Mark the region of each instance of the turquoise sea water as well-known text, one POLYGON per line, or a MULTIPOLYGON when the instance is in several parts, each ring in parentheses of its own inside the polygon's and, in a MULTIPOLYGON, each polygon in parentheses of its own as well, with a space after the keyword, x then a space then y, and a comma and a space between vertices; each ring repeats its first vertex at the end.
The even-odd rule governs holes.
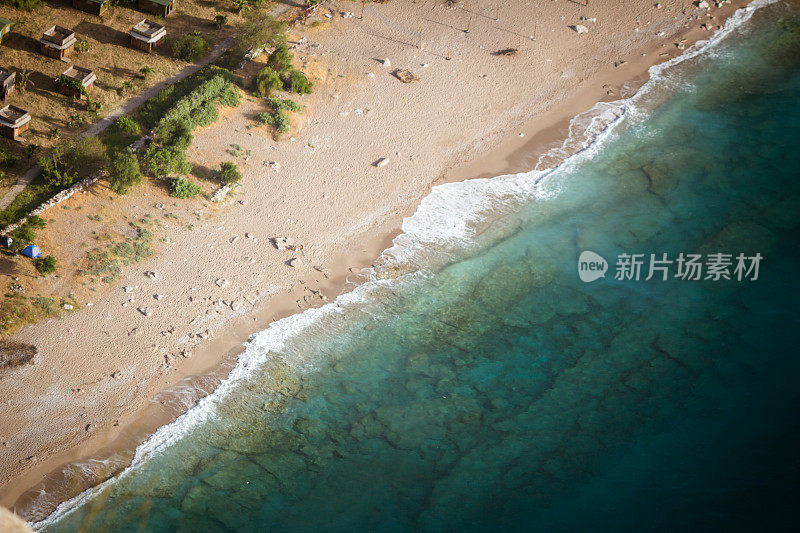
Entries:
MULTIPOLYGON (((405 257, 423 269, 396 279, 368 283, 334 305, 289 319, 254 337, 223 390, 142 446, 135 467, 62 509, 42 526, 48 531, 569 531, 782 530, 800 525, 796 509, 800 471, 800 397, 797 334, 800 329, 800 40, 800 5, 781 2, 757 11, 751 20, 695 57, 663 69, 647 91, 626 105, 625 116, 593 149, 558 170, 444 187, 432 201, 455 202, 440 209, 454 216, 463 192, 487 195, 482 216, 469 218, 467 239, 417 243, 405 257), (619 254, 666 254, 673 259, 680 253, 763 255, 757 281, 615 280, 614 264, 619 254), (610 261, 607 277, 589 284, 579 281, 576 261, 583 250, 592 250, 610 261)), ((449 217, 441 226, 455 236, 457 227, 449 217)))

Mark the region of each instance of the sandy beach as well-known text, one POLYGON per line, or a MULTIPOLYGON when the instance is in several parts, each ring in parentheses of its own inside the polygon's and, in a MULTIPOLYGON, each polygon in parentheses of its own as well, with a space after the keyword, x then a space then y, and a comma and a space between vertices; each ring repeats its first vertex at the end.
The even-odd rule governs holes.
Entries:
MULTIPOLYGON (((222 204, 186 207, 154 187, 116 205, 136 218, 176 213, 159 227, 159 253, 151 260, 127 267, 121 279, 91 295, 80 311, 23 328, 12 339, 37 346, 35 362, 0 377, 0 502, 29 520, 41 518, 54 504, 123 467, 137 444, 183 411, 224 377, 248 336, 277 319, 330 300, 359 281, 359 272, 376 260, 433 184, 532 169, 541 153, 564 140, 570 118, 601 101, 623 98, 645 81, 648 67, 676 56, 694 42, 707 37, 746 1, 727 2, 704 9, 684 0, 642 1, 594 0, 587 6, 569 0, 433 2, 392 1, 368 6, 360 20, 360 3, 328 2, 322 25, 295 28, 288 34, 296 59, 318 78, 314 94, 298 99, 306 109, 296 117, 293 130, 278 142, 263 128, 247 129, 264 104, 250 97, 212 126, 197 132, 188 154, 193 163, 209 168, 231 157, 226 151, 232 145, 240 146, 243 183, 236 193, 222 204), (111 458, 91 465, 92 476, 67 479, 61 471, 66 462, 111 458), (289 237, 304 245, 304 256, 275 247, 270 239, 289 237), (421 79, 403 84, 391 73, 408 68, 421 79), (517 48, 517 55, 496 55, 497 50, 517 48), (40 498, 43 487, 53 498, 40 498), (150 317, 137 310, 147 306, 150 317)), ((101 203, 109 191, 98 187, 67 202, 74 207, 55 214, 51 238, 76 239, 76 223, 87 218, 73 208, 101 203)))

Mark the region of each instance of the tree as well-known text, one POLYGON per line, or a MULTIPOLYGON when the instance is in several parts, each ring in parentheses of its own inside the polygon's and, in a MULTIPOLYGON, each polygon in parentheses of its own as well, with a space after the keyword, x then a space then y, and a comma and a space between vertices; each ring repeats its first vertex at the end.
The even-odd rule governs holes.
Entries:
POLYGON ((111 165, 111 175, 109 179, 111 188, 116 192, 120 194, 125 194, 134 186, 139 183, 142 179, 139 162, 135 154, 130 149, 125 149, 114 154, 111 165))
POLYGON ((230 60, 233 65, 237 64, 251 50, 273 45, 285 41, 283 33, 285 26, 283 22, 278 21, 267 13, 261 11, 257 11, 248 15, 247 21, 243 24, 238 33, 231 50, 230 60))
POLYGON ((289 74, 284 76, 284 89, 288 91, 300 94, 308 94, 312 92, 313 84, 302 72, 292 69, 289 74))
POLYGON ((224 162, 220 164, 220 168, 217 177, 222 184, 231 184, 239 182, 242 177, 241 173, 235 163, 231 162, 224 162))

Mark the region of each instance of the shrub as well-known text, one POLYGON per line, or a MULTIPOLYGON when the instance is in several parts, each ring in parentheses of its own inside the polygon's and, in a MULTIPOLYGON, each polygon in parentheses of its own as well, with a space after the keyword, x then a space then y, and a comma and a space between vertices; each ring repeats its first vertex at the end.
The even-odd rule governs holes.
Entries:
POLYGON ((260 113, 255 117, 257 121, 263 124, 267 124, 273 126, 275 129, 275 139, 278 140, 281 138, 282 134, 288 132, 290 127, 290 121, 288 116, 284 110, 280 109, 277 109, 270 113, 260 113))
POLYGON ((40 274, 45 275, 55 272, 57 268, 57 261, 55 257, 51 255, 46 256, 41 256, 32 260, 35 268, 40 274))
POLYGON ((19 162, 20 157, 8 151, 0 145, 0 167, 7 169, 13 168, 17 166, 19 162))
POLYGON ((139 69, 139 71, 143 78, 147 79, 149 76, 155 72, 153 68, 146 64, 139 69))
POLYGON ((15 8, 27 11, 31 11, 43 3, 41 0, 2 0, 2 4, 8 5, 15 8))
POLYGON ((183 199, 190 198, 202 192, 202 189, 197 185, 189 181, 183 177, 172 178, 169 186, 170 192, 170 196, 183 199))
POLYGON ((159 141, 162 146, 171 146, 183 150, 189 147, 193 138, 192 133, 192 125, 186 120, 176 120, 160 123, 155 131, 159 138, 159 141))
POLYGON ((164 89, 156 96, 146 101, 141 108, 141 114, 144 124, 152 129, 169 112, 177 106, 187 105, 182 101, 191 100, 189 107, 195 107, 204 101, 218 99, 227 84, 231 84, 233 77, 230 71, 214 66, 207 66, 196 73, 179 82, 164 89), (225 81, 217 85, 210 82, 217 78, 221 78, 225 81))
POLYGON ((214 17, 213 21, 213 25, 218 29, 223 27, 227 22, 227 16, 226 16, 222 14, 218 14, 214 17))
POLYGON ((224 162, 220 164, 220 169, 217 176, 220 182, 224 184, 230 184, 239 182, 242 177, 241 173, 235 163, 231 162, 224 162))
POLYGON ((279 110, 292 111, 297 112, 301 110, 301 106, 295 101, 290 99, 268 98, 267 103, 271 108, 275 110, 279 110))
POLYGON ((152 145, 146 151, 143 156, 143 164, 154 176, 160 179, 164 179, 175 174, 188 174, 192 168, 186 160, 184 151, 176 147, 152 145))
POLYGON ((73 184, 77 179, 77 174, 68 163, 65 154, 65 148, 61 145, 56 145, 51 149, 50 153, 40 158, 38 163, 42 170, 42 177, 47 184, 53 186, 61 188, 66 188, 73 184))
POLYGON ((117 133, 125 133, 135 135, 140 135, 141 129, 139 125, 132 117, 125 115, 116 118, 110 127, 110 131, 117 133))
POLYGON ((270 55, 267 61, 267 66, 278 73, 282 73, 291 70, 292 66, 292 57, 286 43, 280 43, 270 55))
POLYGON ((36 237, 36 230, 43 228, 46 224, 44 220, 37 215, 31 215, 22 225, 15 229, 9 234, 13 240, 13 244, 12 248, 17 251, 32 243, 36 237))
POLYGON ((57 86, 61 87, 65 87, 69 89, 72 94, 73 98, 79 98, 85 94, 86 94, 86 90, 81 82, 64 74, 61 74, 54 79, 57 86))
POLYGON ((142 178, 139 162, 135 154, 130 150, 123 150, 114 154, 111 164, 111 175, 109 179, 111 189, 120 194, 124 194, 128 192, 130 188, 141 182, 142 178))
POLYGON ((257 75, 253 83, 253 90, 255 95, 259 97, 269 97, 272 93, 272 91, 280 89, 283 85, 279 75, 274 69, 268 66, 262 69, 257 75))
POLYGON ((173 51, 175 56, 187 62, 193 62, 205 55, 207 50, 207 44, 204 38, 200 35, 190 34, 182 37, 175 41, 173 45, 173 51))
POLYGON ((285 90, 296 93, 303 94, 308 94, 312 92, 313 84, 303 73, 297 70, 291 70, 288 75, 284 75, 283 81, 285 90))

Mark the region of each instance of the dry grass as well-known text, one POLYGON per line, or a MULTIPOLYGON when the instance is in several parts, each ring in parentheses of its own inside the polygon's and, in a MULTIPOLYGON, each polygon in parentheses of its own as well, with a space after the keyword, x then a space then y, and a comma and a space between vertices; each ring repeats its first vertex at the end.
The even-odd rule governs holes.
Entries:
POLYGON ((23 365, 31 362, 37 351, 34 346, 17 342, 4 340, 0 340, 0 376, 3 370, 23 365))

